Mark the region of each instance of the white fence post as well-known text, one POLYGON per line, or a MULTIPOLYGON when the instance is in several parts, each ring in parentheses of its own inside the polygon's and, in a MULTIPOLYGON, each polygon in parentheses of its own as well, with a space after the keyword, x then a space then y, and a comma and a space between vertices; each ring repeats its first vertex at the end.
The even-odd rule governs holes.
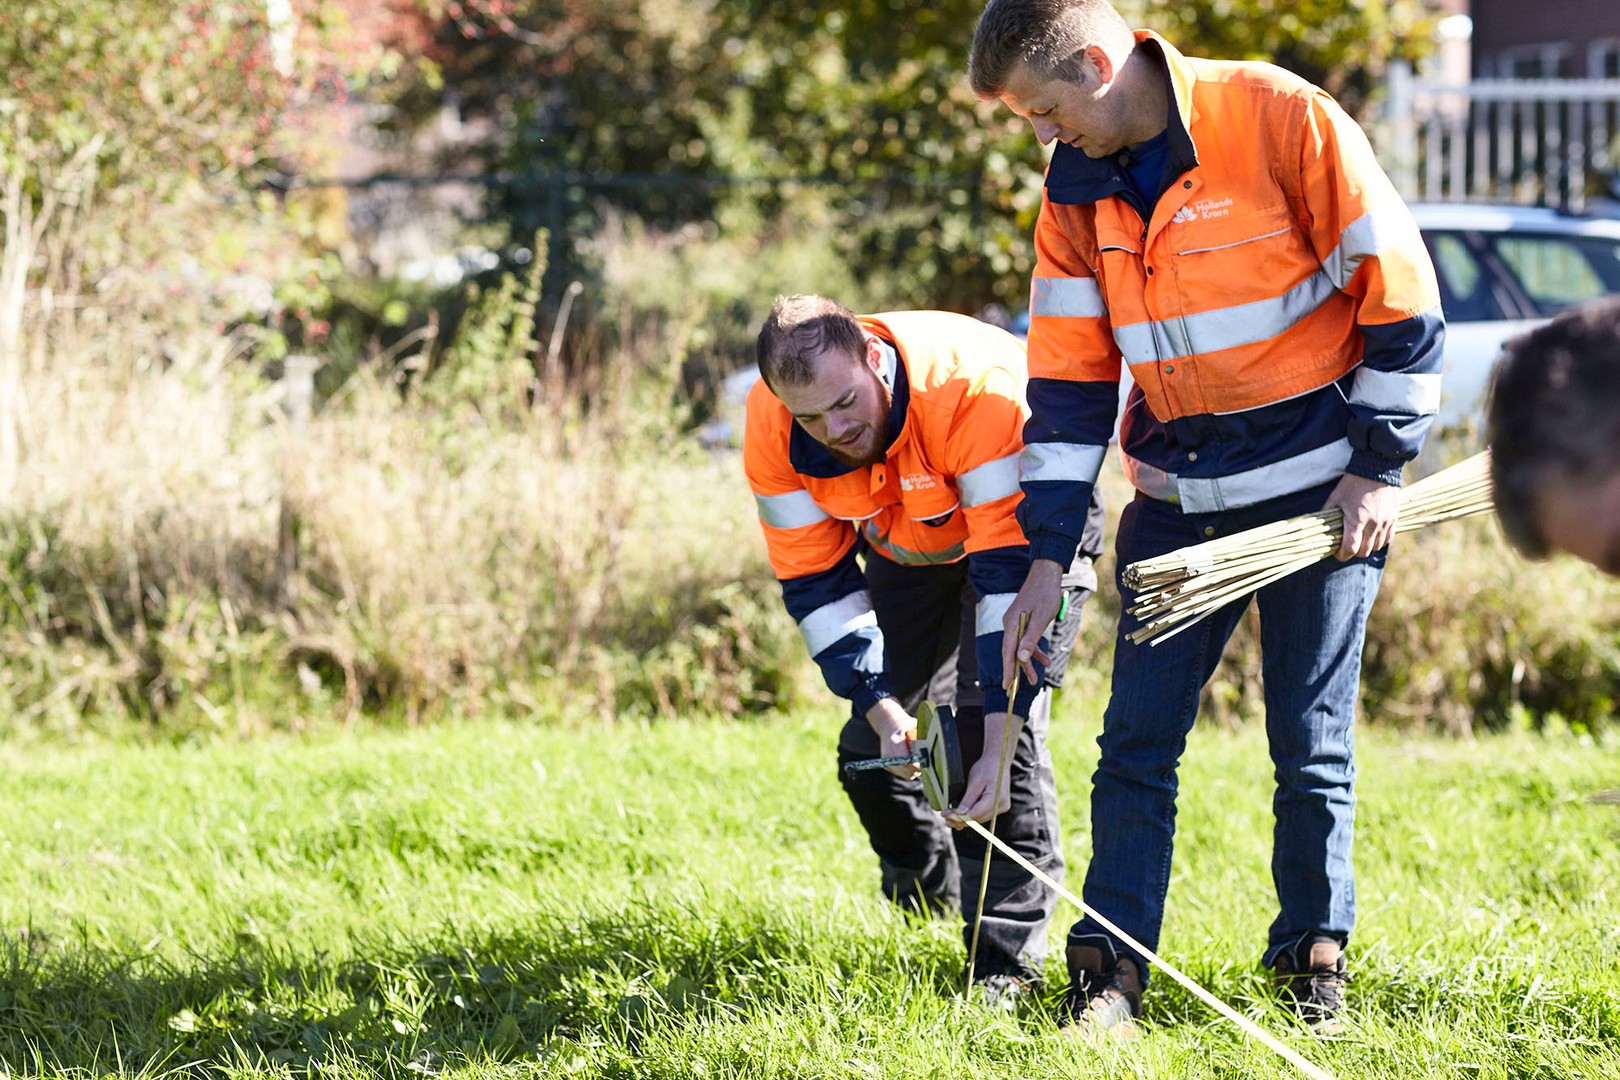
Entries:
POLYGON ((1414 199, 1417 195, 1416 173, 1418 152, 1418 140, 1414 96, 1414 78, 1411 64, 1404 60, 1394 60, 1390 66, 1388 76, 1389 113, 1394 142, 1391 175, 1398 190, 1405 199, 1414 199))
POLYGON ((304 355, 289 355, 284 362, 281 405, 287 424, 286 440, 283 450, 283 465, 276 567, 277 597, 285 610, 294 610, 297 602, 298 533, 299 524, 294 495, 294 470, 302 466, 303 445, 313 411, 314 397, 314 376, 321 363, 316 358, 304 355))

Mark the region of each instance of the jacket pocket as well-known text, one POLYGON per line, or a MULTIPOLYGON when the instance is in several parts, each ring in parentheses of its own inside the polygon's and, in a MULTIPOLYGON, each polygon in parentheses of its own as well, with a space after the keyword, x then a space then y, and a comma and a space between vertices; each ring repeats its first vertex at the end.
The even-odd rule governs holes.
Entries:
POLYGON ((1295 224, 1292 216, 1286 207, 1276 207, 1235 216, 1207 219, 1197 218, 1180 224, 1172 241, 1172 252, 1179 257, 1226 251, 1281 238, 1292 232, 1295 224))

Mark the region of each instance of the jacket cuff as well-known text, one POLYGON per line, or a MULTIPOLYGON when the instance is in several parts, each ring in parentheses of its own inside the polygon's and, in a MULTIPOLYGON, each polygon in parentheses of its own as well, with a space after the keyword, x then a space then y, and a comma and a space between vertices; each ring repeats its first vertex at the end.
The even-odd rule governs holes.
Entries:
POLYGON ((1010 710, 1006 689, 999 687, 981 687, 984 701, 983 710, 986 715, 1010 711, 1027 720, 1035 699, 1044 685, 1044 678, 1033 684, 1021 680, 1017 697, 1010 710))
POLYGON ((1346 472, 1364 478, 1397 487, 1402 486, 1402 472, 1406 461, 1400 458, 1389 457, 1366 450, 1356 449, 1352 453, 1346 472))
MULTIPOLYGON (((1032 681, 1020 677, 1017 698, 1011 704, 1011 711, 1027 720, 1036 697, 1045 684, 1046 666, 1037 659, 1033 661, 1037 677, 1032 681)), ((983 711, 986 715, 1009 711, 1009 701, 1006 689, 1000 685, 985 685, 981 680, 980 687, 983 698, 983 711)), ((1041 652, 1049 652, 1051 647, 1048 636, 1044 635, 1039 639, 1038 647, 1041 652)))
MULTIPOLYGON (((1045 670, 1044 665, 1036 664, 1038 676, 1033 683, 1021 681, 1016 700, 1011 703, 1011 712, 1027 720, 1030 715, 1035 699, 1045 685, 1044 678, 1045 670)), ((1048 647, 1044 637, 1042 641, 1043 648, 1048 647)))
POLYGON ((896 697, 890 686, 888 675, 880 673, 869 677, 858 687, 852 699, 853 706, 857 716, 864 718, 867 712, 884 697, 896 697))
POLYGON ((1029 557, 1032 563, 1035 559, 1049 559, 1067 568, 1072 563, 1079 545, 1079 540, 1054 533, 1039 533, 1029 539, 1029 557))

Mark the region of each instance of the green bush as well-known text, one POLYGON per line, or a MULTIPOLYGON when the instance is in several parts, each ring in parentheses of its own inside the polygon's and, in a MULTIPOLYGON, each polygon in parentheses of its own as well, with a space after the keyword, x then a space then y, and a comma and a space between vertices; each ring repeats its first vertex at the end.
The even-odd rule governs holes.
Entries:
POLYGON ((1579 730, 1596 732, 1612 725, 1616 694, 1620 691, 1620 593, 1589 568, 1568 559, 1532 565, 1514 554, 1489 519, 1441 525, 1403 540, 1393 555, 1384 590, 1370 620, 1364 682, 1364 713, 1374 721, 1461 733, 1562 720, 1579 730))

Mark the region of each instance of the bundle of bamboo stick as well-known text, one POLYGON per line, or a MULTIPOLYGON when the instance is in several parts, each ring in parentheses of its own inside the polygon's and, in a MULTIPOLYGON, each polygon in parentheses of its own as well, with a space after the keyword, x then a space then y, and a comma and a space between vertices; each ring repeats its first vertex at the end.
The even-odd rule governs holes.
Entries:
MULTIPOLYGON (((1227 604, 1331 555, 1339 549, 1343 528, 1343 512, 1334 508, 1252 529, 1128 565, 1123 574, 1124 584, 1138 594, 1129 612, 1144 624, 1127 636, 1132 642, 1159 644, 1227 604)), ((1488 450, 1401 489, 1397 534, 1414 531, 1436 523, 1486 512, 1493 507, 1488 450)))

